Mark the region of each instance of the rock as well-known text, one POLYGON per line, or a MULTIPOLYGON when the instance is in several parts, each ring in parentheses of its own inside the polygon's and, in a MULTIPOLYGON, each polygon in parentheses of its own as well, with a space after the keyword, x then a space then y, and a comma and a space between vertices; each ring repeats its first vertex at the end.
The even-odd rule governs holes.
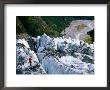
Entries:
POLYGON ((84 40, 84 37, 88 34, 86 33, 92 30, 93 30, 94 26, 94 20, 74 20, 70 23, 69 27, 68 27, 63 31, 60 33, 63 34, 65 38, 69 38, 70 37, 74 39, 83 40, 84 40))

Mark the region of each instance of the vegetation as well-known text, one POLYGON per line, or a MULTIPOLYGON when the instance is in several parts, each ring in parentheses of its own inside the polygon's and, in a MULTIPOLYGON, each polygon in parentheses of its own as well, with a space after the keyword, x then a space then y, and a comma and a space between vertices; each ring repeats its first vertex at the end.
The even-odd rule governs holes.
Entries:
MULTIPOLYGON (((30 36, 34 36, 35 37, 39 35, 43 35, 41 34, 45 33, 50 36, 59 37, 57 36, 62 36, 60 33, 67 27, 68 27, 71 21, 74 20, 94 20, 94 17, 92 16, 17 16, 16 19, 16 31, 17 35, 21 34, 22 33, 26 33, 30 35, 30 36)), ((83 28, 81 27, 83 26, 79 27, 79 28, 83 28)))
POLYGON ((88 36, 85 37, 84 40, 86 43, 91 44, 92 42, 92 36, 91 38, 89 34, 88 36))

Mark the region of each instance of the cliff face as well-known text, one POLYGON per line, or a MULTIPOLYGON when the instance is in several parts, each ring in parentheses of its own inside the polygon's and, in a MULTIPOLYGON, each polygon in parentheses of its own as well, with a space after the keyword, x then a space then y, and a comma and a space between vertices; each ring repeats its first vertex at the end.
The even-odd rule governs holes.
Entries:
MULTIPOLYGON (((87 38, 88 34, 87 32, 92 31, 94 28, 94 21, 92 20, 74 20, 70 23, 69 27, 67 27, 63 32, 62 30, 62 35, 63 33, 65 38, 69 38, 70 37, 75 39, 84 40, 86 36, 87 38)), ((93 35, 94 35, 94 34, 93 33, 93 35)))

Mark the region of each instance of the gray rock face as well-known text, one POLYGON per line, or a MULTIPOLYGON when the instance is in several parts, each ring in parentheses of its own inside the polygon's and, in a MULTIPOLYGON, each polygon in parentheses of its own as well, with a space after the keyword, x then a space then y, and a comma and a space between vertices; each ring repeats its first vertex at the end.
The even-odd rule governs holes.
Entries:
POLYGON ((94 25, 94 21, 92 20, 73 20, 70 25, 70 26, 65 29, 61 34, 63 34, 65 38, 69 38, 70 37, 76 39, 83 40, 84 38, 87 34, 87 32, 91 31, 92 29, 93 31, 94 25))

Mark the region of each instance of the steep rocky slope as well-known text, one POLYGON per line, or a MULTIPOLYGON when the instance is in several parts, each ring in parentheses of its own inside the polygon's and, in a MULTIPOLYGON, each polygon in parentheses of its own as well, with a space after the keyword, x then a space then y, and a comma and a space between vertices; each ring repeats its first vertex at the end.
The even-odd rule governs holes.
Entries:
POLYGON ((63 32, 62 30, 62 34, 63 34, 65 38, 69 38, 70 37, 75 39, 84 40, 85 37, 89 35, 86 33, 94 29, 94 20, 74 20, 70 23, 69 27, 67 27, 63 32))

